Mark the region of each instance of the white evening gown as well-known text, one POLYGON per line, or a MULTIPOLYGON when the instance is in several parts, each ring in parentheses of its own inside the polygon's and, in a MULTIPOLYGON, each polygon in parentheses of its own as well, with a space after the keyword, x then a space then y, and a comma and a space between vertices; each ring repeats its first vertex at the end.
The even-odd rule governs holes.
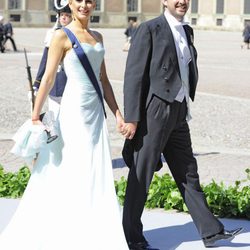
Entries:
MULTIPOLYGON (((59 117, 61 136, 56 140, 42 149, 34 168, 28 185, 17 210, 9 224, 0 236, 0 250, 99 250, 103 249, 116 250, 128 250, 124 235, 121 220, 121 212, 115 192, 107 127, 100 100, 92 84, 89 80, 73 49, 65 55, 64 63, 68 80, 62 100, 59 117)), ((97 77, 99 80, 100 68, 104 55, 104 50, 102 44, 98 42, 95 46, 85 43, 81 43, 97 77)))

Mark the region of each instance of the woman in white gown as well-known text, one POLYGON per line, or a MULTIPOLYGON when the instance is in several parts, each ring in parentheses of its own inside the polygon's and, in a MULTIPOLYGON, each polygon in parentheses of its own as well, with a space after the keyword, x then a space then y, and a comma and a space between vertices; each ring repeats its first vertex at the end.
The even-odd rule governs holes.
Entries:
MULTIPOLYGON (((63 30, 57 30, 50 46, 46 70, 38 92, 32 117, 33 125, 41 125, 39 118, 40 112, 54 80, 58 64, 63 59, 68 80, 62 100, 59 121, 61 132, 59 138, 42 149, 35 164, 30 180, 17 210, 9 224, 0 236, 0 250, 99 250, 103 249, 116 250, 128 250, 127 244, 124 235, 121 220, 121 214, 114 187, 111 158, 105 117, 100 99, 75 53, 71 43, 66 34, 63 30)), ((69 0, 69 5, 72 11, 73 20, 67 27, 75 34, 86 54, 94 71, 106 101, 116 118, 118 128, 122 130, 124 122, 119 110, 110 84, 106 74, 104 59, 104 51, 101 34, 88 30, 88 20, 95 6, 95 1, 69 0)))

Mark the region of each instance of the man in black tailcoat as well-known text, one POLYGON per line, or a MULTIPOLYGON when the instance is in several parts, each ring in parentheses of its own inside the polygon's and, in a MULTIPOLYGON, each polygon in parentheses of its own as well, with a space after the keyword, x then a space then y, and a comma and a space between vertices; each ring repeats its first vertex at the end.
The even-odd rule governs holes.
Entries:
POLYGON ((188 9, 190 0, 162 0, 165 10, 164 14, 154 19, 141 24, 133 37, 126 65, 124 88, 124 113, 126 125, 123 131, 126 139, 123 151, 124 160, 130 168, 124 207, 123 222, 126 239, 131 250, 156 249, 149 245, 143 234, 143 228, 141 217, 147 197, 148 191, 154 172, 161 167, 161 154, 163 154, 200 235, 206 247, 214 246, 217 241, 223 239, 230 239, 240 232, 242 228, 230 231, 224 230, 223 224, 210 212, 203 192, 200 186, 196 160, 193 155, 188 121, 191 117, 189 104, 190 100, 194 100, 196 87, 198 79, 198 73, 196 61, 197 55, 193 42, 193 29, 184 22, 184 17, 188 9))

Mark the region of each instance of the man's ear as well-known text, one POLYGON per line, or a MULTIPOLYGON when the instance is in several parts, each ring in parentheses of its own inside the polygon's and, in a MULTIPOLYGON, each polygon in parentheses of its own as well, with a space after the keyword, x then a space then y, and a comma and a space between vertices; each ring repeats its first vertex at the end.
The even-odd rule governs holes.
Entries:
POLYGON ((162 0, 162 3, 164 7, 167 7, 167 0, 162 0))

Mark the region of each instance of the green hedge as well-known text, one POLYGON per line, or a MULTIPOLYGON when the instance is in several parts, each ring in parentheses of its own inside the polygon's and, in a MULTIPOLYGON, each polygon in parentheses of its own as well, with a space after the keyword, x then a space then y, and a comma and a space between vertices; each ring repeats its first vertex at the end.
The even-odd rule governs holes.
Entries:
MULTIPOLYGON (((247 169, 246 172, 247 176, 245 180, 240 181, 236 181, 233 186, 226 187, 222 181, 219 185, 213 181, 209 184, 205 186, 202 186, 204 192, 207 199, 208 204, 212 212, 220 217, 225 217, 246 218, 250 219, 250 186, 245 184, 249 184, 250 178, 250 169, 247 169)), ((179 191, 177 187, 175 182, 169 174, 165 174, 161 176, 155 174, 151 184, 146 205, 147 208, 163 208, 166 210, 175 209, 175 210, 187 212, 188 210, 184 203, 179 191)), ((123 176, 120 181, 115 181, 115 186, 119 201, 121 205, 124 203, 125 191, 127 182, 123 176)))
MULTIPOLYGON (((212 212, 220 217, 227 217, 246 218, 250 219, 250 186, 248 185, 250 180, 250 169, 246 169, 246 180, 236 181, 234 185, 226 187, 222 181, 219 185, 213 181, 209 184, 205 186, 202 186, 204 192, 209 206, 212 212)), ((165 174, 161 176, 155 174, 151 184, 146 205, 147 208, 163 208, 166 210, 174 209, 180 211, 189 212, 179 192, 175 182, 169 174, 165 174)), ((17 173, 5 172, 2 166, 0 166, 0 197, 13 198, 18 198, 22 196, 28 182, 30 176, 30 172, 29 168, 25 166, 19 169, 17 173)), ((126 179, 123 176, 119 181, 115 181, 115 187, 120 204, 123 205, 124 201, 126 187, 127 183, 126 179)))
POLYGON ((9 172, 5 172, 2 166, 0 164, 0 197, 13 198, 17 198, 21 197, 27 185, 28 181, 30 177, 30 172, 29 168, 25 166, 19 169, 19 171, 15 173, 9 172))

